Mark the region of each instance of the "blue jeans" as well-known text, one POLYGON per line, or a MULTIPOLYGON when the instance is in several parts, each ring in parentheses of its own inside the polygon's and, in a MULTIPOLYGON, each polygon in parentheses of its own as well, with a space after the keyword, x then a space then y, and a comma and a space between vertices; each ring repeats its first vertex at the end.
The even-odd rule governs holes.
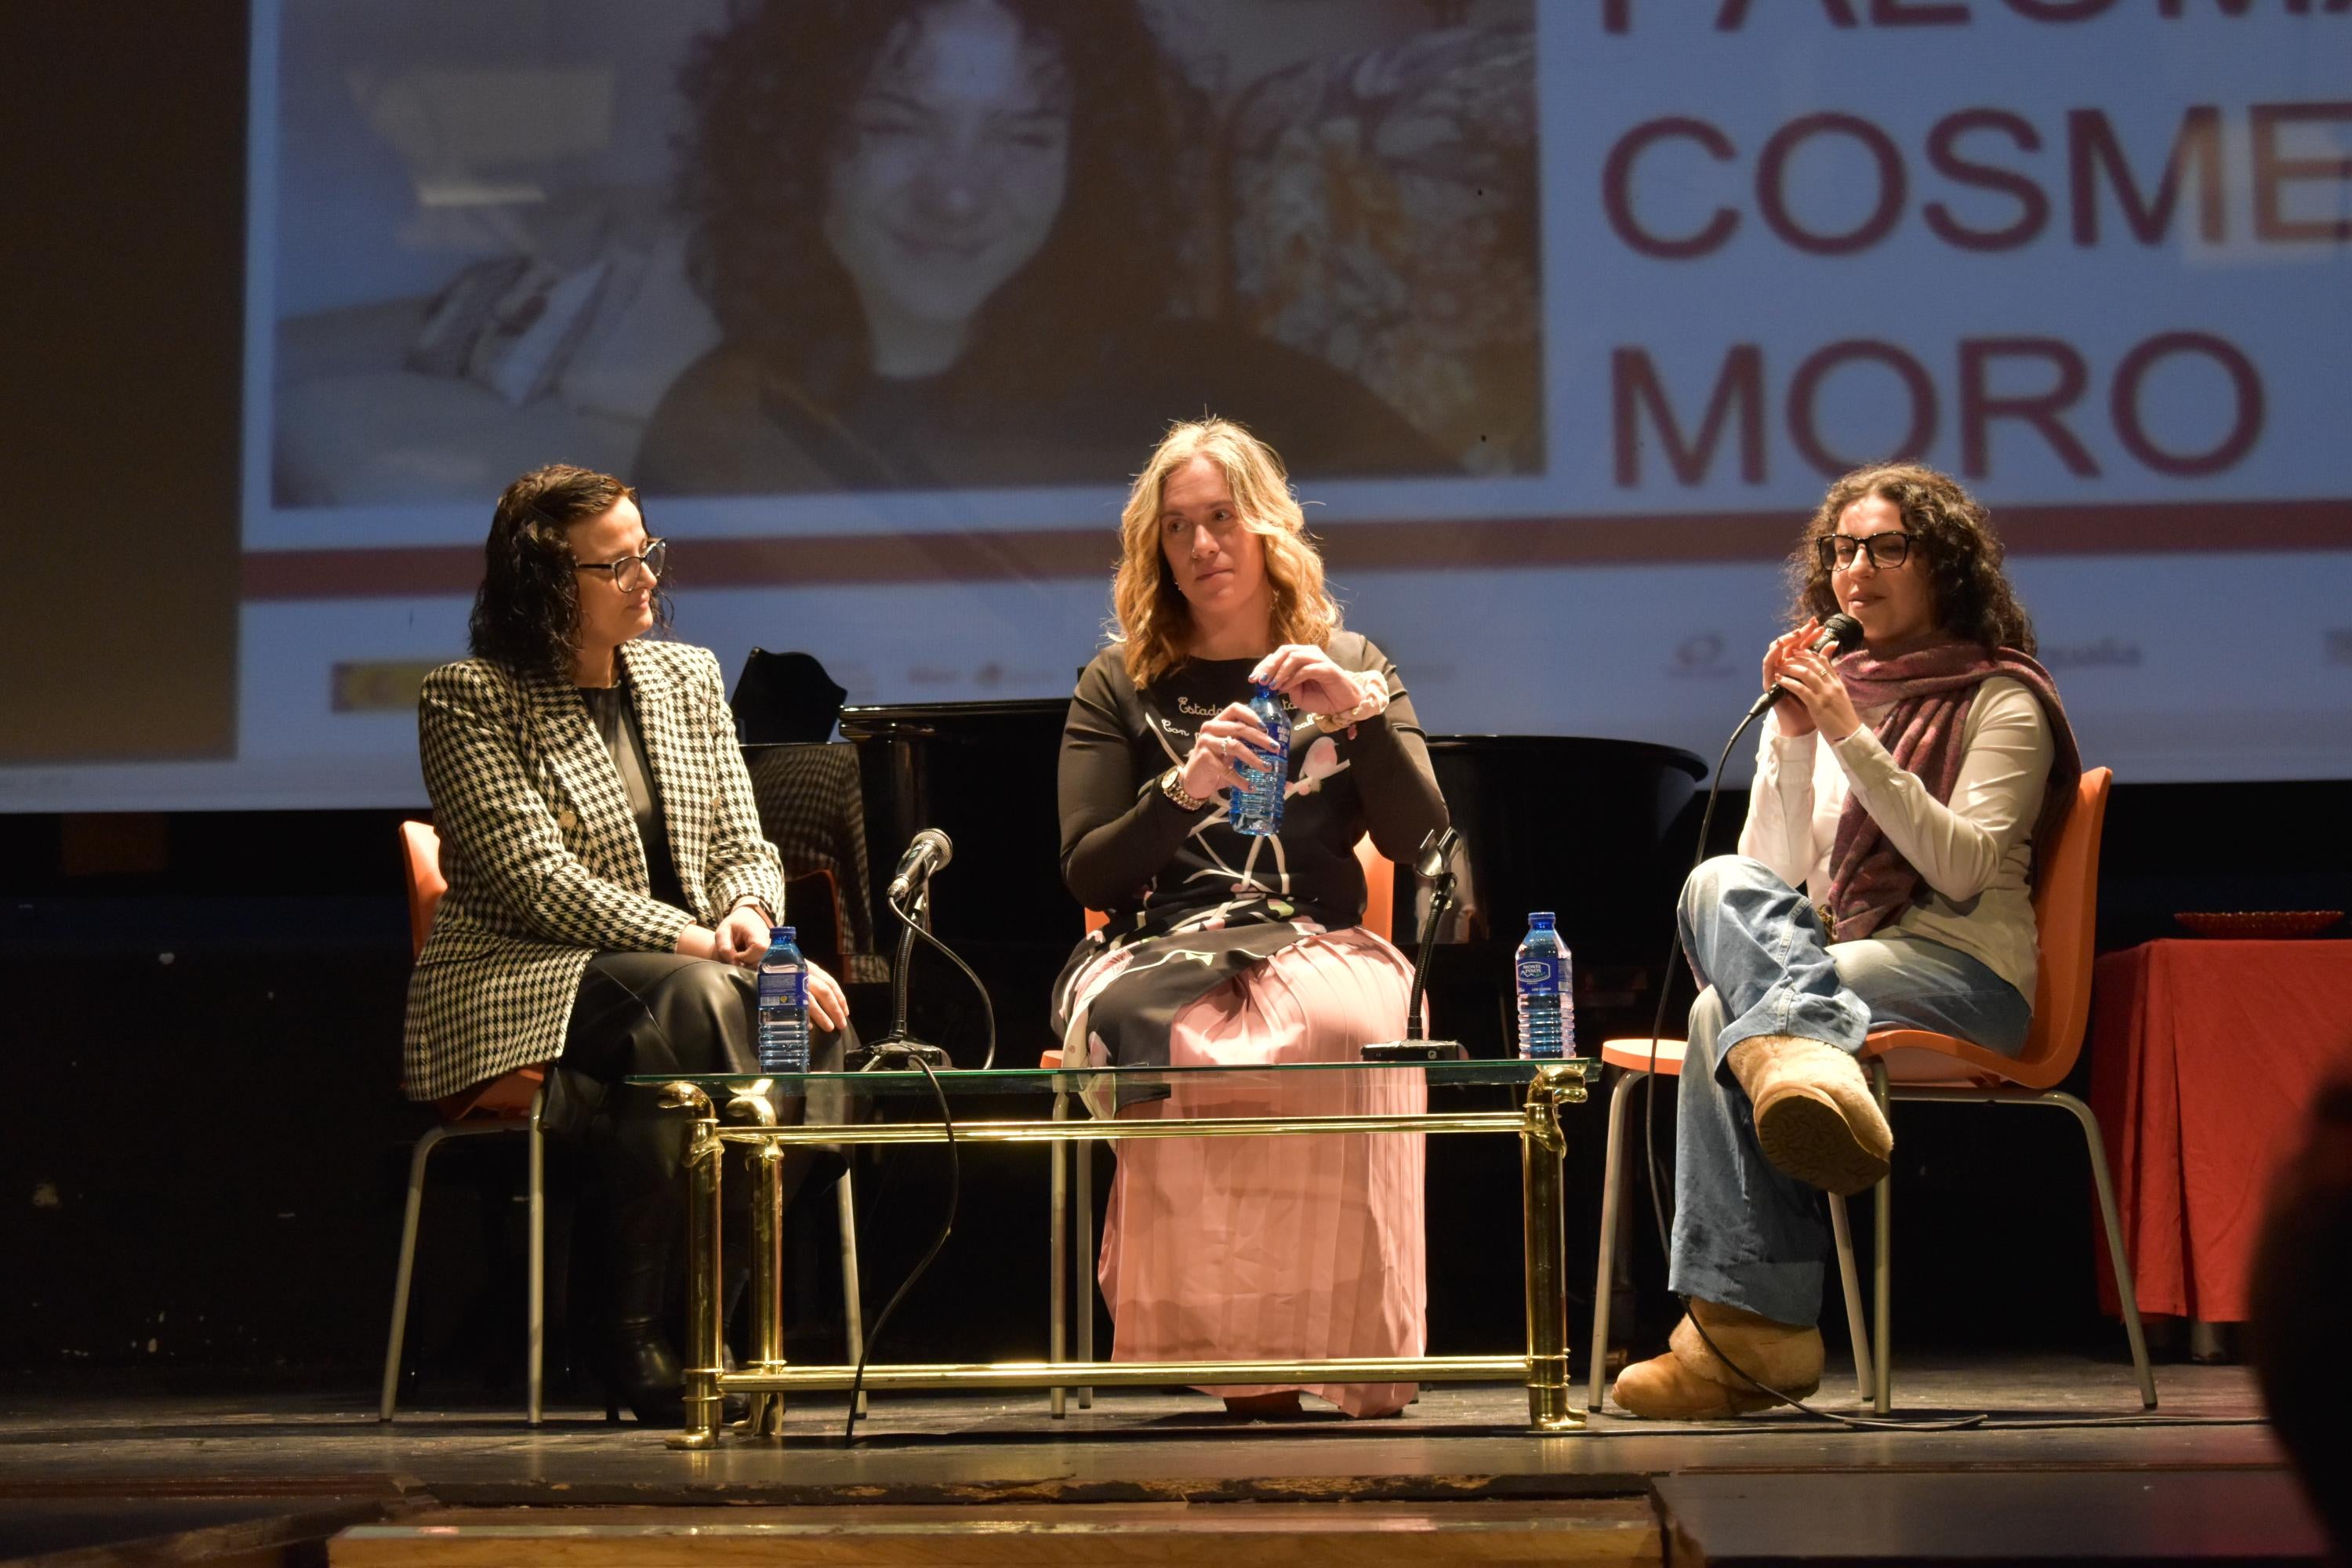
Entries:
POLYGON ((1748 1310, 1783 1323, 1810 1324, 1818 1321, 1830 1236, 1820 1190, 1779 1172, 1759 1152, 1749 1100, 1725 1062, 1731 1047, 1757 1035, 1799 1035, 1856 1054, 1872 1026, 1910 1026, 1950 1034, 2006 1056, 2022 1049, 2031 1019, 2031 1002, 1976 958, 1937 942, 1895 933, 1832 945, 1808 900, 1756 860, 1727 855, 1705 861, 1685 882, 1678 911, 1686 953, 1704 991, 1692 1008, 1679 1093, 1670 1283, 1676 1294, 1748 1310))

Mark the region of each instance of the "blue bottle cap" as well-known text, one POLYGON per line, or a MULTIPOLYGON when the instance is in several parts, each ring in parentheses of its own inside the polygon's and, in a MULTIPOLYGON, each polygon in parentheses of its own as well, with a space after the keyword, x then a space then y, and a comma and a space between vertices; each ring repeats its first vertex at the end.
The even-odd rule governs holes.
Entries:
POLYGON ((1528 919, 1530 925, 1553 925, 1556 921, 1555 911, 1536 911, 1529 914, 1528 919))
POLYGON ((796 944, 796 928, 786 925, 772 927, 772 946, 780 943, 796 944))

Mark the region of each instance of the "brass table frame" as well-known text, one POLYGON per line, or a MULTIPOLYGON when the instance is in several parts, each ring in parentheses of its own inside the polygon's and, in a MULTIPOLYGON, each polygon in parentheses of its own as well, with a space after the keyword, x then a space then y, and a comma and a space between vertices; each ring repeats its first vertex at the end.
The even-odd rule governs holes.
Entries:
MULTIPOLYGON (((1309 1135, 1337 1133, 1517 1133, 1521 1146, 1528 1350, 1524 1355, 1187 1362, 1085 1361, 868 1364, 863 1384, 868 1389, 1034 1388, 1317 1382, 1526 1382, 1531 1430, 1546 1435, 1580 1431, 1585 1423, 1570 1394, 1564 1226, 1564 1141, 1558 1107, 1586 1100, 1589 1060, 1536 1063, 1518 1111, 1151 1120, 978 1121, 955 1125, 956 1142, 1052 1144, 1095 1139, 1309 1135)), ((782 1177, 784 1149, 797 1145, 945 1143, 948 1131, 934 1121, 779 1126, 768 1098, 747 1088, 733 1095, 728 1110, 746 1120, 722 1123, 711 1096, 693 1081, 677 1080, 663 1089, 663 1104, 692 1110, 695 1120, 689 1150, 688 1310, 684 1431, 666 1440, 672 1448, 704 1451, 718 1445, 725 1394, 749 1395, 749 1416, 726 1430, 749 1437, 780 1437, 787 1393, 850 1388, 854 1366, 792 1366, 784 1359, 782 1290, 782 1177), (751 1144, 760 1193, 752 1206, 754 1355, 739 1372, 722 1370, 721 1153, 728 1143, 751 1144)))

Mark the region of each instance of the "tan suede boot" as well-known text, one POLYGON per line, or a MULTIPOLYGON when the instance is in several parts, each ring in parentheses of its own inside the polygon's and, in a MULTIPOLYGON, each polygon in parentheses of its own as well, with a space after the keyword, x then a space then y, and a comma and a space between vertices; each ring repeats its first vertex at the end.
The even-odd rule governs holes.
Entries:
POLYGON ((1750 1098, 1759 1144, 1767 1160, 1786 1174, 1840 1195, 1853 1195, 1885 1177, 1895 1140, 1855 1058, 1824 1042, 1796 1036, 1754 1036, 1734 1046, 1727 1058, 1732 1072, 1750 1098))
POLYGON ((1782 1402, 1755 1386, 1759 1383, 1793 1398, 1807 1398, 1819 1389, 1823 1363, 1822 1340, 1818 1329, 1780 1323, 1740 1309, 1694 1300, 1689 1315, 1672 1331, 1668 1353, 1625 1368, 1617 1380, 1612 1396, 1621 1407, 1638 1416, 1654 1419, 1705 1420, 1762 1410, 1782 1402), (1701 1337, 1691 1318, 1695 1315, 1722 1354, 1718 1356, 1701 1337))

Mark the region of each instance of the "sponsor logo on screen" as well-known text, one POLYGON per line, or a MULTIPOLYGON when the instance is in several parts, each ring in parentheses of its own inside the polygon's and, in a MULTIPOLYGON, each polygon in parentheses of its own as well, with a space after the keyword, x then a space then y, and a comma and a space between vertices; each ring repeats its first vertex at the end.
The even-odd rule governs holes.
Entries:
POLYGON ((2109 635, 2092 642, 2042 647, 2039 657, 2042 663, 2052 671, 2106 668, 2137 668, 2145 662, 2144 648, 2136 640, 2109 635))
POLYGON ((335 663, 331 669, 331 710, 339 713, 413 712, 417 705, 424 678, 445 660, 354 661, 335 663))
POLYGON ((1677 643, 1666 668, 1668 676, 1682 678, 1723 679, 1734 674, 1735 667, 1728 656, 1725 638, 1717 632, 1706 632, 1686 637, 1677 643))

